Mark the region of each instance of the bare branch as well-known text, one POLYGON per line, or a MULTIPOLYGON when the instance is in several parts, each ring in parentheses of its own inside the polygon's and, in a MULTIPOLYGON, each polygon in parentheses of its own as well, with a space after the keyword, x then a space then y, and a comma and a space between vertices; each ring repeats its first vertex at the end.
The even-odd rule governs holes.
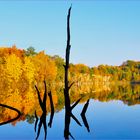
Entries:
POLYGON ((53 100, 51 92, 51 90, 48 94, 50 101, 51 109, 50 122, 49 120, 48 126, 51 128, 54 115, 54 107, 53 100))
POLYGON ((75 139, 69 131, 69 134, 73 140, 75 140, 75 139))
POLYGON ((82 98, 82 97, 76 101, 71 107, 71 110, 79 103, 82 98))
POLYGON ((75 121, 78 125, 83 126, 81 124, 75 116, 71 113, 71 116, 75 121))
POLYGON ((89 98, 83 108, 82 113, 81 111, 81 115, 84 115, 86 113, 89 103, 89 98))
POLYGON ((69 90, 75 82, 72 82, 68 88, 69 90))
POLYGON ((46 109, 46 105, 47 93, 46 83, 44 79, 44 86, 45 88, 43 101, 44 110, 46 110, 45 107, 46 109))
POLYGON ((5 122, 0 123, 0 125, 4 125, 8 123, 10 123, 16 120, 21 116, 21 112, 17 109, 13 107, 3 104, 0 104, 0 106, 8 108, 8 109, 13 110, 19 114, 16 116, 16 117, 5 122))
POLYGON ((38 117, 36 113, 36 109, 35 112, 35 119, 36 117, 35 126, 34 128, 36 133, 36 131, 38 121, 38 117))
POLYGON ((40 93, 36 85, 35 86, 37 92, 39 103, 41 107, 42 111, 43 109, 43 103, 40 96, 40 93))

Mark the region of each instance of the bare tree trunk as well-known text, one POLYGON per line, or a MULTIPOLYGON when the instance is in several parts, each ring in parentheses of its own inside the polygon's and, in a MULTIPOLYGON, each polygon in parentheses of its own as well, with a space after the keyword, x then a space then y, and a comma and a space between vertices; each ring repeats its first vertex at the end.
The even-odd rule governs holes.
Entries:
POLYGON ((65 58, 66 60, 66 64, 64 65, 65 71, 65 77, 64 81, 65 85, 64 91, 65 105, 65 122, 64 135, 65 139, 69 139, 70 131, 69 133, 70 118, 71 110, 70 103, 69 90, 68 83, 69 85, 68 76, 69 63, 70 49, 71 48, 70 41, 70 22, 69 24, 70 20, 71 8, 71 6, 68 11, 67 20, 67 39, 66 54, 65 58))
POLYGON ((76 101, 71 107, 70 102, 71 104, 70 99, 69 91, 72 86, 74 83, 74 82, 70 84, 69 83, 68 77, 69 71, 69 66, 70 50, 71 47, 70 42, 70 22, 71 6, 68 11, 67 20, 67 39, 66 54, 65 59, 66 61, 64 66, 65 70, 65 77, 64 81, 65 85, 64 91, 65 105, 65 122, 64 135, 65 139, 69 139, 69 135, 70 136, 74 139, 74 138, 71 134, 69 130, 71 118, 71 116, 73 120, 74 119, 77 124, 81 126, 80 122, 78 120, 72 113, 72 109, 80 102, 81 98, 76 101))
POLYGON ((70 49, 71 48, 70 41, 70 22, 69 24, 70 20, 71 8, 71 6, 68 11, 67 22, 67 40, 66 53, 65 60, 66 58, 66 63, 64 67, 65 67, 65 87, 64 91, 65 101, 65 107, 69 109, 70 109, 70 102, 69 93, 69 89, 68 84, 69 86, 68 75, 69 63, 70 49))

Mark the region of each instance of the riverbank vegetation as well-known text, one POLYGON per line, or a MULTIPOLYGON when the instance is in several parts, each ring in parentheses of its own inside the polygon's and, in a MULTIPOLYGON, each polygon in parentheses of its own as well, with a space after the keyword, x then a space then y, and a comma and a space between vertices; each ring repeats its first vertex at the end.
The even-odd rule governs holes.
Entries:
MULTIPOLYGON (((45 79, 48 84, 51 85, 55 82, 56 83, 62 84, 64 79, 64 62, 63 58, 59 57, 58 55, 52 56, 47 55, 44 51, 37 53, 33 47, 30 47, 26 50, 17 49, 15 45, 10 48, 4 47, 5 48, 0 47, 0 77, 1 81, 1 86, 5 85, 7 88, 7 83, 10 87, 13 83, 13 86, 17 86, 19 81, 20 84, 22 84, 22 88, 25 88, 30 85, 36 82, 37 83, 41 82, 45 79)), ((80 85, 83 83, 87 83, 87 84, 91 83, 96 82, 95 85, 106 85, 110 83, 111 82, 122 82, 120 83, 129 82, 136 82, 140 81, 140 62, 137 62, 129 60, 127 61, 122 63, 122 65, 118 66, 100 65, 97 67, 89 67, 84 64, 75 64, 75 65, 71 63, 69 71, 70 71, 69 77, 71 81, 75 82, 75 84, 80 85)))

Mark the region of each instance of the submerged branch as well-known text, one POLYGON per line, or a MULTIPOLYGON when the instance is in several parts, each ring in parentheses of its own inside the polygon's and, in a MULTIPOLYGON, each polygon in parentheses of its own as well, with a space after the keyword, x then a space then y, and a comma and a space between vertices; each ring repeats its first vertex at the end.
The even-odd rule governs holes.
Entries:
POLYGON ((35 86, 37 92, 39 103, 40 104, 42 111, 43 109, 43 105, 40 95, 40 93, 36 85, 35 86))
POLYGON ((38 117, 36 113, 36 110, 35 113, 35 119, 36 117, 35 126, 34 128, 36 133, 36 131, 38 121, 38 117))
POLYGON ((81 111, 81 116, 84 124, 87 129, 88 132, 90 132, 89 126, 85 115, 86 112, 89 104, 89 98, 83 108, 82 113, 81 111))
POLYGON ((3 104, 0 104, 0 106, 5 107, 14 111, 18 113, 17 117, 16 117, 5 122, 0 123, 0 125, 4 125, 8 123, 10 123, 16 120, 21 116, 21 112, 17 109, 13 107, 3 104))
POLYGON ((81 124, 75 116, 71 113, 71 116, 75 121, 78 125, 83 126, 81 124))
POLYGON ((54 106, 52 97, 51 90, 48 94, 50 100, 51 110, 50 120, 48 124, 49 127, 51 128, 54 115, 54 106))
POLYGON ((82 98, 82 97, 76 101, 71 107, 71 110, 79 103, 82 98))

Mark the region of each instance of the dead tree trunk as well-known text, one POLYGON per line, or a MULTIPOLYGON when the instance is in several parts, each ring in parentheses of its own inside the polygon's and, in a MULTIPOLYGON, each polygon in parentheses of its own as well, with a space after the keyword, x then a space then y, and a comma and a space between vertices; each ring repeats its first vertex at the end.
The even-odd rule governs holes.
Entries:
POLYGON ((70 22, 69 24, 70 20, 71 8, 71 6, 68 11, 67 20, 67 40, 66 53, 66 57, 65 55, 66 62, 64 66, 65 70, 65 77, 64 81, 65 85, 64 91, 65 105, 65 122, 64 135, 65 139, 69 139, 70 132, 69 131, 70 119, 71 109, 70 104, 69 89, 68 73, 69 65, 70 47, 71 49, 70 40, 70 22))
POLYGON ((70 136, 74 139, 74 138, 71 134, 69 130, 70 125, 71 117, 74 119, 77 124, 81 126, 80 122, 78 120, 72 113, 72 109, 78 104, 81 99, 81 98, 79 99, 71 106, 69 91, 72 86, 74 83, 74 82, 70 84, 69 83, 68 77, 69 71, 69 66, 70 50, 71 47, 70 42, 70 22, 71 6, 68 11, 67 20, 67 44, 66 49, 65 64, 64 66, 65 70, 65 77, 64 81, 65 85, 64 90, 65 106, 65 122, 64 135, 65 139, 69 139, 69 135, 70 136))
POLYGON ((69 86, 68 75, 69 63, 70 49, 71 48, 70 41, 70 22, 69 24, 70 20, 71 6, 68 11, 67 22, 67 40, 66 53, 65 60, 66 58, 66 63, 64 67, 65 67, 65 87, 64 91, 65 101, 65 106, 69 111, 70 109, 70 103, 69 92, 69 88, 68 84, 69 86))

